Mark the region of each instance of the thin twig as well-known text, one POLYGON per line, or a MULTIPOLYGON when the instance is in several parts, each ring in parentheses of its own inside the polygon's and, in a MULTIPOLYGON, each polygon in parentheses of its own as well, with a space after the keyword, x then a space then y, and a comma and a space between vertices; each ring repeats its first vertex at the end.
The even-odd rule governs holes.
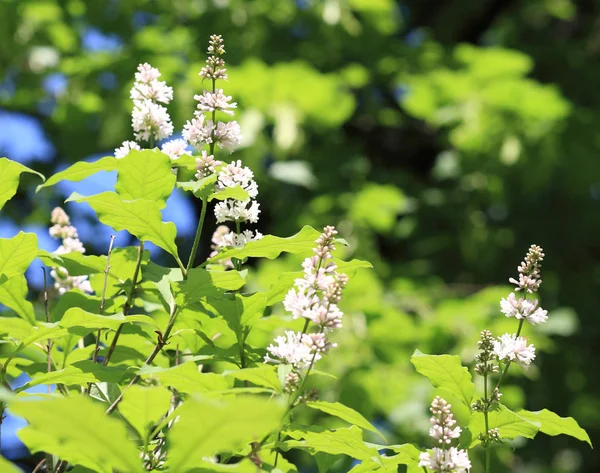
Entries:
POLYGON ((202 198, 202 205, 201 212, 191 252, 184 277, 187 277, 187 273, 192 269, 198 248, 201 236, 205 218, 207 209, 207 200, 202 198))
MULTIPOLYGON (((47 273, 46 268, 42 266, 43 273, 44 287, 44 305, 46 321, 48 323, 50 323, 49 301, 48 295, 47 284, 47 273)), ((47 341, 47 371, 49 374, 52 370, 52 356, 51 352, 52 348, 52 340, 49 338, 47 341)), ((45 459, 46 471, 51 473, 54 471, 53 458, 51 453, 45 453, 45 459)), ((48 384, 47 389, 49 395, 52 392, 51 385, 52 384, 48 384)))
MULTIPOLYGON (((104 315, 106 293, 110 268, 110 259, 114 242, 116 237, 112 234, 110 237, 110 242, 107 254, 106 266, 105 266, 103 287, 100 304, 100 315, 104 315)), ((96 339, 96 343, 93 355, 93 362, 97 363, 99 349, 100 347, 101 334, 102 330, 100 328, 97 333, 96 339)))
MULTIPOLYGON (((138 255, 134 271, 131 290, 124 305, 123 310, 124 316, 127 316, 132 307, 133 303, 134 294, 138 281, 137 281, 143 257, 144 246, 144 242, 140 240, 140 244, 138 250, 138 255)), ((103 366, 107 366, 114 352, 122 330, 123 325, 122 323, 116 331, 110 346, 109 347, 104 359, 103 366)))

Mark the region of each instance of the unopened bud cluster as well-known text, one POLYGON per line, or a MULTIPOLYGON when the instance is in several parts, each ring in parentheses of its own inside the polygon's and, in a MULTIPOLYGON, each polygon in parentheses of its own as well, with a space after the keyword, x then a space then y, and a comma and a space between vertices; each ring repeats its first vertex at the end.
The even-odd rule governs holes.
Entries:
POLYGON ((420 453, 418 466, 426 468, 434 472, 445 473, 466 473, 471 467, 471 463, 469 459, 467 451, 450 446, 454 439, 458 439, 462 430, 457 426, 450 409, 452 405, 439 396, 432 401, 430 409, 432 416, 430 420, 432 424, 429 434, 433 438, 442 446, 435 447, 430 451, 420 453))
POLYGON ((484 376, 488 374, 498 372, 497 358, 494 352, 494 346, 495 340, 491 332, 487 330, 481 331, 481 337, 478 345, 479 353, 476 358, 475 371, 478 375, 484 376))
POLYGON ((516 291, 522 290, 531 293, 536 292, 539 288, 542 282, 540 273, 541 269, 541 263, 545 255, 544 254, 542 248, 536 245, 531 245, 525 258, 518 267, 517 270, 519 274, 519 280, 512 278, 508 280, 517 286, 516 291))
POLYGON ((212 89, 194 97, 198 102, 197 109, 194 113, 195 117, 184 125, 183 136, 192 147, 200 148, 205 145, 212 145, 211 150, 215 145, 232 152, 239 144, 242 138, 240 126, 237 121, 222 122, 216 120, 216 112, 219 111, 231 116, 235 115, 233 109, 237 108, 237 104, 231 101, 232 97, 224 94, 223 89, 217 89, 215 85, 216 80, 227 78, 225 63, 221 56, 225 53, 222 37, 218 35, 211 35, 208 51, 209 56, 206 61, 206 65, 201 69, 199 75, 205 79, 210 79, 212 83, 212 89), (205 116, 210 113, 210 117, 205 116))
POLYGON ((430 436, 435 439, 441 444, 450 445, 453 439, 459 438, 462 430, 460 427, 456 426, 456 422, 450 409, 451 405, 441 397, 437 396, 432 402, 430 409, 432 416, 429 421, 433 424, 429 432, 430 436))

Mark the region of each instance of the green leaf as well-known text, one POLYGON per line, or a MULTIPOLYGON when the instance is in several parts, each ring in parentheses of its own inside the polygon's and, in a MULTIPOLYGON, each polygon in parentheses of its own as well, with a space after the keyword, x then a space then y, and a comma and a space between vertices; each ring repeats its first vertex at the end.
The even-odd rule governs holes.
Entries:
POLYGON ((8 460, 1 456, 0 457, 0 470, 4 473, 23 473, 23 471, 14 464, 8 460))
POLYGON ((17 352, 32 344, 43 340, 59 338, 67 334, 67 332, 64 328, 60 327, 58 323, 52 323, 38 322, 36 326, 32 327, 29 335, 21 341, 20 345, 17 348, 17 352))
POLYGON ((53 175, 43 184, 37 187, 36 192, 45 187, 48 187, 64 180, 74 182, 78 182, 100 171, 112 171, 116 169, 118 160, 114 157, 108 156, 91 163, 83 161, 78 162, 64 170, 53 175))
POLYGON ((208 200, 208 199, 214 192, 217 175, 213 174, 202 179, 186 182, 177 182, 177 187, 182 189, 185 191, 191 192, 197 197, 204 200, 208 200))
POLYGON ((419 373, 427 377, 434 387, 448 390, 470 409, 470 407, 475 388, 470 374, 467 368, 463 367, 459 356, 447 355, 426 355, 416 350, 411 358, 411 362, 419 373))
MULTIPOLYGON (((59 255, 40 250, 38 256, 44 264, 50 267, 64 267, 71 276, 90 275, 90 281, 97 294, 101 294, 104 283, 104 274, 106 267, 106 255, 95 256, 91 255, 86 255, 76 252, 59 255), (97 279, 94 275, 99 275, 97 279)), ((131 283, 131 279, 133 275, 137 260, 139 247, 127 246, 112 249, 105 297, 109 298, 121 291, 127 282, 131 283)), ((147 263, 149 259, 149 252, 145 251, 142 257, 142 263, 147 263)))
POLYGON ((304 226, 300 232, 290 237, 284 238, 268 235, 258 240, 247 243, 243 248, 226 250, 219 253, 210 260, 210 262, 218 261, 224 259, 236 258, 241 259, 248 257, 261 257, 273 259, 279 256, 282 252, 286 252, 294 254, 301 253, 310 253, 320 233, 316 230, 309 226, 304 226))
POLYGON ((350 470, 351 473, 368 473, 372 472, 385 473, 397 473, 398 469, 398 465, 407 465, 407 473, 422 473, 423 469, 418 466, 419 458, 421 451, 411 444, 402 444, 404 445, 376 446, 378 449, 383 448, 396 452, 396 455, 384 456, 380 455, 369 460, 363 461, 350 470))
POLYGON ((266 294, 262 293, 256 293, 249 296, 237 293, 224 295, 222 299, 211 301, 210 305, 216 309, 217 313, 224 318, 230 328, 236 333, 238 340, 242 340, 244 327, 252 327, 256 320, 263 315, 266 305, 266 294))
POLYGON ((233 371, 226 371, 223 375, 240 380, 249 382, 258 386, 263 386, 272 389, 278 393, 282 392, 281 384, 276 372, 276 367, 274 366, 263 365, 263 366, 253 368, 249 368, 233 371))
POLYGON ((265 436, 279 427, 284 413, 285 406, 274 402, 269 402, 268 398, 250 397, 245 396, 218 402, 202 399, 188 399, 177 411, 180 417, 168 436, 171 447, 168 457, 169 466, 171 471, 182 473, 192 470, 204 457, 208 457, 221 453, 235 452, 254 441, 259 441, 265 436))
POLYGON ((175 224, 171 222, 163 223, 159 206, 155 202, 146 200, 123 201, 115 192, 106 192, 87 197, 74 193, 66 201, 88 202, 97 214, 100 221, 118 231, 126 230, 142 241, 150 241, 168 252, 179 260, 175 242, 176 232, 175 224))
POLYGON ((303 277, 304 273, 301 271, 295 271, 293 272, 284 272, 278 275, 277 279, 270 287, 267 294, 267 306, 271 306, 284 300, 286 295, 292 287, 296 279, 303 277))
POLYGON ((150 324, 157 328, 157 324, 151 317, 143 315, 134 315, 126 316, 122 313, 111 315, 101 315, 88 312, 78 307, 72 307, 66 311, 59 323, 60 326, 69 329, 78 328, 87 329, 82 331, 78 331, 68 330, 82 336, 94 330, 101 329, 106 329, 117 330, 119 326, 125 323, 141 322, 150 324))
POLYGON ((543 410, 534 412, 523 410, 517 412, 518 415, 532 422, 536 422, 541 423, 540 432, 553 436, 564 434, 571 436, 577 439, 588 443, 592 447, 592 443, 586 431, 580 427, 576 420, 571 417, 562 418, 555 413, 544 408, 543 410))
POLYGON ((190 361, 172 368, 150 367, 146 366, 141 369, 138 374, 144 379, 153 378, 157 379, 163 385, 175 388, 178 391, 184 393, 204 393, 214 391, 220 391, 228 389, 229 385, 227 381, 223 376, 213 373, 201 373, 194 361, 190 361))
MULTIPOLYGON (((519 437, 534 438, 539 430, 542 422, 532 421, 518 414, 511 411, 501 404, 499 411, 493 411, 489 413, 489 429, 498 428, 501 437, 507 439, 512 439, 519 437)), ((483 413, 478 412, 474 412, 470 420, 468 428, 472 435, 470 448, 479 444, 480 442, 476 435, 485 432, 485 422, 483 413)))
POLYGON ((297 448, 306 449, 312 452, 322 452, 334 455, 338 455, 343 454, 359 460, 367 460, 378 456, 377 449, 366 444, 362 439, 362 430, 358 427, 352 426, 349 428, 345 428, 333 430, 318 431, 300 430, 287 431, 284 433, 293 439, 282 442, 282 446, 288 449, 293 448, 297 448))
POLYGON ((175 184, 176 178, 171 169, 171 162, 170 157, 156 149, 151 150, 132 150, 123 158, 117 161, 118 180, 114 189, 123 200, 132 200, 141 199, 153 201, 161 208, 165 207, 167 198, 171 195, 175 184))
POLYGON ((228 290, 236 290, 241 288, 245 283, 246 272, 230 271, 209 271, 202 268, 193 268, 188 272, 186 281, 175 282, 176 292, 176 300, 179 305, 187 305, 191 303, 197 302, 208 297, 221 297, 224 292, 228 290))
POLYGON ((19 163, 3 157, 4 158, 0 158, 0 209, 2 209, 5 203, 15 195, 19 184, 20 175, 25 172, 39 175, 43 181, 45 176, 19 163))
POLYGON ((149 430, 153 428, 169 410, 172 394, 167 388, 160 386, 155 386, 143 387, 138 385, 134 385, 126 391, 121 402, 119 404, 118 409, 121 414, 135 429, 139 434, 142 439, 145 439, 149 430))
POLYGON ((221 200, 232 199, 240 201, 244 201, 250 198, 250 197, 247 191, 238 185, 234 187, 228 187, 217 191, 213 193, 208 196, 208 201, 217 200, 221 200))
POLYGON ((376 433, 385 441, 386 441, 385 437, 361 414, 353 409, 338 402, 315 401, 313 402, 307 402, 306 406, 326 413, 339 418, 351 424, 353 424, 363 429, 376 433))
POLYGON ((115 470, 137 473, 144 472, 137 447, 129 441, 127 430, 124 424, 116 419, 105 415, 103 407, 83 396, 49 398, 42 400, 36 399, 14 400, 9 403, 9 407, 13 413, 26 419, 30 425, 19 431, 18 435, 31 452, 49 452, 75 465, 80 465, 101 473, 111 473, 115 470))
POLYGON ((20 232, 10 239, 0 238, 0 273, 3 277, 0 281, 0 302, 14 310, 18 315, 32 323, 36 322, 32 304, 26 300, 28 290, 24 274, 27 269, 36 256, 38 251, 37 246, 37 236, 32 233, 20 232))
POLYGON ((128 370, 126 366, 103 366, 90 360, 83 360, 74 363, 61 370, 53 371, 34 376, 30 381, 17 390, 23 391, 37 385, 59 384, 84 386, 88 383, 106 382, 109 383, 120 383, 128 370))
POLYGON ((33 324, 35 321, 35 313, 32 303, 26 300, 28 289, 26 280, 24 276, 15 276, 6 280, 0 284, 0 303, 14 310, 19 316, 33 324))
POLYGON ((354 259, 348 262, 336 259, 335 258, 335 262, 338 268, 338 271, 345 274, 351 278, 355 275, 358 270, 363 269, 369 269, 373 267, 371 263, 362 260, 354 259))

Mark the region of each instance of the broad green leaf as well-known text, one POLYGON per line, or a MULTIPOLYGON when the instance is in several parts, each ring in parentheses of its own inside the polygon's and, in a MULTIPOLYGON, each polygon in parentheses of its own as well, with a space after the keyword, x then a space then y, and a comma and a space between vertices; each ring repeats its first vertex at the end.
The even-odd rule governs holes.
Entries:
MULTIPOLYGON (((96 292, 100 294, 102 290, 104 277, 104 272, 106 268, 106 255, 97 256, 91 255, 86 255, 76 252, 59 255, 40 250, 37 255, 45 265, 52 267, 64 267, 71 276, 94 275, 100 275, 99 280, 99 286, 96 292)), ((106 295, 108 298, 122 290, 122 285, 127 281, 131 281, 135 268, 139 250, 138 247, 128 246, 130 247, 114 248, 111 253, 110 266, 106 295)), ((144 252, 142 259, 142 263, 149 261, 149 252, 144 252)), ((93 286, 95 281, 93 276, 90 279, 93 286)))
POLYGON ((0 335, 4 335, 8 338, 16 339, 21 340, 28 336, 30 332, 32 327, 31 323, 21 318, 17 317, 9 317, 3 315, 1 320, 0 327, 0 335))
POLYGON ((33 376, 31 380, 19 389, 20 392, 37 385, 59 384, 70 385, 77 385, 82 386, 88 383, 104 382, 111 383, 120 383, 128 370, 126 366, 103 366, 90 360, 82 360, 74 363, 63 369, 33 376))
POLYGON ((353 409, 338 402, 314 401, 312 402, 307 402, 306 406, 326 413, 339 418, 351 424, 353 424, 363 429, 376 433, 385 441, 386 441, 385 437, 361 414, 353 409))
POLYGON ((66 329, 60 327, 58 323, 52 323, 38 322, 36 326, 32 327, 29 335, 21 341, 17 351, 19 351, 32 344, 43 340, 59 338, 67 334, 66 329))
POLYGON ((250 197, 247 191, 239 186, 229 187, 217 191, 209 195, 208 200, 209 202, 213 200, 221 200, 232 199, 242 201, 249 199, 250 197))
POLYGON ((336 259, 335 258, 335 262, 338 268, 338 271, 345 274, 349 276, 350 278, 354 276, 359 269, 369 269, 373 267, 371 263, 362 260, 354 259, 348 262, 336 259))
POLYGON ((124 424, 116 419, 106 416, 102 406, 82 396, 60 397, 41 400, 36 399, 14 400, 9 403, 9 407, 13 413, 26 419, 29 425, 17 433, 31 452, 44 451, 55 455, 76 465, 80 465, 101 473, 111 473, 116 470, 132 473, 144 472, 137 447, 129 440, 127 430, 124 424))
POLYGON ((378 455, 377 449, 366 444, 362 439, 362 430, 358 427, 352 426, 349 428, 344 428, 333 430, 326 430, 321 432, 297 430, 289 431, 284 433, 292 439, 282 442, 282 446, 288 449, 293 448, 297 448, 306 449, 312 452, 322 452, 334 455, 346 455, 361 460, 368 460, 378 455))
POLYGON ((236 258, 241 259, 248 257, 264 257, 269 259, 273 259, 279 256, 282 252, 286 252, 294 254, 299 253, 304 253, 309 254, 320 234, 318 231, 309 226, 304 226, 300 232, 290 237, 284 238, 268 235, 258 240, 247 243, 243 248, 224 250, 209 260, 212 262, 224 259, 236 258))
POLYGON ((28 289, 25 277, 23 275, 19 276, 15 276, 6 280, 0 284, 0 303, 14 310, 18 315, 32 324, 35 324, 35 313, 32 303, 26 300, 28 289))
POLYGON ((155 202, 159 208, 164 208, 167 200, 174 188, 176 178, 171 169, 171 162, 170 157, 156 149, 151 150, 132 150, 123 158, 117 161, 118 178, 115 188, 118 195, 124 200, 131 200, 142 199, 155 202))
POLYGON ((263 315, 266 305, 266 294, 262 293, 258 293, 248 296, 237 293, 224 295, 222 299, 211 301, 210 305, 216 309, 217 313, 225 319, 229 327, 236 333, 238 340, 242 338, 244 327, 252 327, 255 321, 263 315))
POLYGON ((533 412, 525 410, 518 411, 516 414, 532 422, 536 422, 541 423, 540 432, 553 436, 564 434, 571 436, 577 439, 588 443, 592 448, 592 443, 586 431, 580 427, 576 420, 571 417, 562 418, 555 413, 546 409, 533 412))
POLYGON ((303 277, 304 273, 301 271, 295 271, 293 272, 284 272, 278 275, 277 280, 272 284, 267 293, 267 306, 271 306, 284 300, 287 294, 294 284, 295 280, 303 277))
POLYGON ((112 171, 116 169, 118 160, 114 157, 108 156, 91 163, 83 161, 76 163, 64 170, 53 175, 43 184, 37 187, 36 192, 38 192, 42 188, 51 186, 64 180, 75 182, 78 182, 100 171, 112 171))
POLYGON ((208 200, 208 199, 214 192, 217 174, 213 174, 202 179, 188 182, 177 182, 177 187, 185 191, 191 192, 197 197, 204 200, 208 200))
POLYGON ((229 385, 227 381, 223 376, 213 373, 201 373, 194 361, 190 361, 172 368, 149 367, 145 366, 137 373, 145 379, 152 378, 156 379, 165 386, 173 387, 178 391, 184 393, 204 393, 212 391, 220 391, 228 389, 229 385))
POLYGON ((8 460, 1 456, 0 457, 0 470, 4 473, 23 473, 23 470, 22 470, 14 464, 8 460))
MULTIPOLYGON (((538 431, 540 430, 541 422, 537 421, 532 421, 518 414, 511 411, 504 406, 500 406, 500 410, 489 412, 489 429, 498 428, 501 438, 512 439, 519 437, 534 438, 538 431)), ((485 433, 485 422, 483 413, 477 412, 473 412, 468 428, 472 435, 470 447, 477 445, 481 442, 477 437, 479 433, 485 433)))
POLYGON ((17 235, 9 239, 4 238, 0 238, 0 275, 2 275, 2 279, 0 279, 0 302, 14 310, 18 315, 32 323, 36 322, 32 304, 26 300, 28 290, 26 281, 24 275, 27 269, 36 256, 38 251, 37 246, 37 236, 32 233, 19 232, 17 235))
POLYGON ((2 209, 5 203, 15 195, 19 184, 19 178, 22 173, 31 173, 40 176, 43 181, 45 176, 19 163, 3 157, 4 158, 0 158, 0 209, 2 209))
POLYGON ((118 231, 125 230, 143 241, 150 241, 162 248, 178 259, 177 247, 175 243, 176 231, 175 223, 169 222, 163 222, 159 206, 154 202, 146 200, 122 201, 116 193, 108 192, 86 197, 74 192, 66 201, 87 202, 95 210, 100 221, 118 231))
POLYGON ((378 449, 383 448, 391 450, 397 453, 396 455, 383 456, 381 455, 370 460, 363 461, 350 470, 351 473, 367 473, 371 472, 384 473, 397 473, 398 469, 398 465, 407 465, 407 473, 422 473, 423 469, 418 466, 419 458, 421 451, 411 444, 402 444, 404 445, 380 446, 376 446, 378 449))
POLYGON ((471 376, 467 368, 463 367, 459 356, 447 355, 426 355, 417 350, 411 358, 411 362, 419 373, 427 377, 434 387, 448 390, 470 409, 475 387, 472 381, 471 376))
POLYGON ((274 366, 264 365, 256 368, 247 368, 239 370, 225 372, 224 375, 230 377, 240 380, 249 382, 258 386, 263 386, 272 389, 278 393, 282 392, 281 384, 276 372, 276 367, 274 366))
POLYGON ((245 283, 246 272, 230 271, 209 271, 202 268, 193 268, 187 273, 187 280, 175 283, 176 291, 176 300, 179 305, 187 305, 191 303, 197 302, 208 297, 219 297, 227 290, 236 290, 241 288, 245 283))
POLYGON ((59 323, 60 326, 69 329, 78 328, 87 329, 77 333, 81 335, 97 329, 106 329, 117 330, 119 326, 125 323, 143 322, 157 327, 156 322, 151 317, 143 315, 134 315, 126 316, 122 313, 111 315, 101 315, 88 312, 78 307, 72 307, 66 311, 59 323))
POLYGON ((160 386, 155 386, 143 387, 138 385, 134 385, 126 391, 118 407, 120 413, 135 429, 143 440, 145 439, 150 429, 159 422, 169 409, 172 395, 170 391, 164 387, 160 386))
POLYGON ((171 447, 167 460, 172 471, 183 473, 191 470, 205 458, 221 453, 235 452, 255 441, 259 441, 265 436, 279 427, 283 417, 285 406, 264 398, 243 396, 219 402, 202 399, 189 398, 177 411, 180 417, 168 436, 171 447))

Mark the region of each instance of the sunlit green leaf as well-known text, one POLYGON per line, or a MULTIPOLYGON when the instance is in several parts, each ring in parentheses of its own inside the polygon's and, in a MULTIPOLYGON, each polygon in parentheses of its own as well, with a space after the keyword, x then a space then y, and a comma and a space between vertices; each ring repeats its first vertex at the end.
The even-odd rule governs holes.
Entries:
POLYGON ((86 197, 74 192, 66 201, 87 202, 95 210, 100 221, 118 231, 125 230, 143 241, 150 241, 178 258, 177 247, 175 243, 176 227, 172 222, 163 223, 159 207, 155 202, 144 200, 122 201, 117 194, 112 192, 105 192, 97 195, 86 197))
POLYGON ((221 453, 234 452, 254 441, 259 441, 267 434, 275 430, 281 423, 285 407, 275 402, 270 402, 268 398, 239 397, 220 402, 190 398, 177 411, 180 417, 168 437, 171 443, 168 459, 171 470, 183 473, 190 471, 204 458, 221 453))
POLYGON ((201 373, 194 361, 190 361, 171 368, 149 367, 147 366, 142 368, 139 372, 143 379, 153 378, 158 380, 161 384, 175 388, 178 391, 184 393, 201 393, 213 391, 220 391, 228 389, 229 385, 227 381, 223 376, 213 373, 201 373))
POLYGON ((42 188, 51 186, 61 181, 65 180, 74 182, 78 182, 100 171, 112 171, 116 169, 118 160, 114 157, 108 156, 91 163, 83 161, 76 163, 64 170, 53 175, 43 184, 37 187, 37 192, 42 188))
POLYGON ((63 369, 58 370, 33 376, 33 378, 20 388, 20 392, 37 385, 59 384, 84 386, 88 383, 104 382, 111 383, 117 383, 121 381, 127 371, 127 366, 103 366, 90 360, 84 360, 75 362, 63 369))
POLYGON ((258 386, 263 386, 272 389, 278 393, 282 392, 281 384, 278 377, 274 366, 264 365, 256 368, 247 368, 239 370, 226 372, 225 375, 236 379, 249 382, 258 386))
POLYGON ((428 378, 434 387, 448 390, 456 396, 463 403, 470 408, 475 388, 468 369, 462 366, 461 361, 459 356, 444 355, 426 355, 416 350, 411 359, 412 364, 414 365, 417 371, 428 378))
POLYGON ((355 425, 363 429, 376 433, 381 436, 385 442, 385 437, 361 414, 353 409, 338 402, 316 401, 306 402, 306 406, 326 413, 339 418, 347 422, 355 425))
POLYGON ((3 157, 4 158, 0 158, 0 209, 2 209, 5 203, 15 195, 19 184, 19 178, 22 173, 30 173, 38 175, 43 181, 45 176, 19 163, 3 157))
MULTIPOLYGON (((541 422, 530 420, 518 414, 511 411, 503 405, 500 410, 489 412, 489 429, 497 428, 501 437, 508 439, 513 439, 519 437, 534 438, 541 426, 541 422)), ((477 437, 479 433, 485 433, 485 422, 483 413, 477 412, 473 412, 468 428, 472 435, 470 447, 477 445, 481 442, 477 437)))
POLYGON ((100 405, 82 396, 72 397, 60 397, 41 400, 31 399, 10 401, 9 407, 13 413, 26 419, 29 425, 17 433, 32 453, 42 451, 51 453, 76 465, 80 465, 101 473, 111 473, 115 470, 138 473, 144 472, 137 447, 129 439, 125 425, 116 419, 107 417, 100 405))
POLYGON ((137 150, 133 149, 123 158, 117 161, 118 178, 115 188, 118 195, 124 200, 132 200, 141 199, 155 202, 159 208, 163 208, 174 187, 176 178, 171 169, 171 162, 170 157, 156 149, 150 150, 137 150))
POLYGON ((591 441, 586 431, 580 427, 576 420, 571 417, 562 418, 555 413, 546 409, 542 410, 533 412, 525 410, 519 410, 516 414, 530 421, 541 424, 540 432, 553 436, 564 434, 586 442, 592 447, 591 441))
POLYGON ((33 323, 35 318, 33 307, 26 299, 28 290, 24 274, 27 269, 37 254, 37 238, 35 234, 20 232, 11 239, 0 238, 0 275, 2 276, 0 280, 0 302, 14 310, 20 316, 33 323))
POLYGON ((185 305, 205 299, 207 297, 218 297, 222 295, 225 290, 236 290, 241 288, 245 283, 246 272, 228 271, 209 271, 202 268, 193 268, 188 273, 186 280, 175 284, 177 289, 176 296, 176 301, 181 305, 185 305))
POLYGON ((0 457, 0 470, 4 473, 23 473, 23 470, 18 467, 13 463, 1 456, 0 457))
POLYGON ((153 386, 143 387, 138 385, 134 385, 126 391, 118 407, 120 413, 136 430, 142 439, 148 435, 148 430, 160 421, 162 416, 166 414, 170 406, 172 394, 167 388, 160 386, 153 386))
POLYGON ((219 253, 209 261, 218 261, 224 259, 236 258, 240 259, 248 257, 262 257, 270 259, 276 258, 283 252, 294 253, 303 253, 310 254, 311 250, 315 245, 315 242, 321 233, 309 226, 304 226, 301 231, 291 237, 283 238, 268 235, 258 240, 247 243, 243 248, 226 250, 219 253))
POLYGON ((368 460, 377 456, 377 449, 366 444, 362 439, 362 430, 354 425, 349 428, 342 428, 334 430, 315 431, 301 430, 286 431, 285 434, 292 439, 281 443, 285 448, 297 448, 306 449, 312 452, 322 452, 335 455, 343 454, 361 460, 368 460))

